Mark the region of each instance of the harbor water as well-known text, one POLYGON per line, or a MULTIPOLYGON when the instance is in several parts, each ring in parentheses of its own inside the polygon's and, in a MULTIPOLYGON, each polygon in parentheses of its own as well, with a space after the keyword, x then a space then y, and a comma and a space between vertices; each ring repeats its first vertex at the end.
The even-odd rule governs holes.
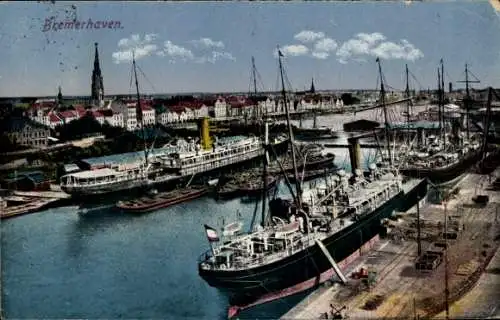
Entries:
MULTIPOLYGON (((219 228, 240 216, 248 229, 255 207, 255 203, 243 203, 240 199, 224 202, 217 202, 208 196, 196 200, 142 215, 135 216, 122 213, 111 207, 91 208, 83 215, 77 206, 55 208, 3 221, 1 226, 2 238, 2 311, 5 318, 151 318, 174 319, 222 319, 227 317, 227 299, 214 288, 210 287, 198 276, 197 259, 209 246, 203 228, 204 224, 219 228)), ((244 312, 241 318, 277 318, 286 312, 304 296, 298 295, 291 298, 276 301, 244 312)), ((336 155, 335 163, 340 166, 348 165, 348 152, 344 149, 331 149, 336 155)), ((372 157, 374 150, 365 150, 365 160, 372 157)), ((279 192, 288 195, 287 188, 281 184, 279 192)), ((258 222, 261 209, 259 205, 257 213, 258 222)))

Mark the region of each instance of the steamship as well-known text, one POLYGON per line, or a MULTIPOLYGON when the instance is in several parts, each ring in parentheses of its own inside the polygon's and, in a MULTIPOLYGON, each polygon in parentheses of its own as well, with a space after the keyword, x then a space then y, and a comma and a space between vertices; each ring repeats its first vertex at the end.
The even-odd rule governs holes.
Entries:
MULTIPOLYGON (((383 220, 389 217, 397 210, 406 210, 427 192, 427 180, 411 179, 404 180, 392 163, 378 162, 369 166, 369 171, 363 172, 353 164, 353 173, 349 174, 342 170, 329 177, 325 177, 325 183, 305 192, 301 190, 300 182, 295 184, 296 192, 289 186, 293 200, 274 199, 269 202, 269 211, 262 210, 261 224, 254 226, 252 221, 249 232, 244 232, 240 223, 238 228, 231 227, 230 234, 224 227, 221 238, 215 228, 205 225, 206 235, 211 247, 198 258, 198 273, 210 285, 228 294, 230 300, 229 317, 233 316, 242 309, 300 292, 318 285, 335 275, 342 281, 347 281, 341 270, 359 254, 360 249, 368 247, 376 241, 383 220)), ((278 51, 279 66, 283 78, 281 52, 278 51)), ((292 148, 292 159, 294 163, 296 180, 298 182, 295 158, 292 148)), ((290 144, 292 140, 291 126, 288 120, 290 144)), ((380 93, 384 94, 383 83, 380 93)), ((285 100, 284 87, 282 92, 285 100)), ((237 225, 233 223, 227 226, 237 225)))
POLYGON ((302 194, 304 201, 301 208, 290 201, 279 199, 270 200, 270 215, 263 218, 263 223, 250 233, 242 232, 241 228, 234 231, 234 236, 218 239, 218 234, 210 238, 217 231, 207 232, 208 240, 213 242, 220 240, 212 249, 202 254, 198 261, 199 275, 210 285, 228 294, 232 308, 231 316, 240 309, 245 308, 306 290, 332 278, 336 263, 342 269, 355 257, 361 247, 366 246, 375 241, 381 229, 382 221, 410 204, 415 204, 419 196, 424 196, 427 187, 426 180, 412 180, 404 182, 398 173, 387 168, 372 166, 369 174, 362 174, 359 170, 350 176, 341 171, 335 176, 331 185, 319 186, 302 194))
MULTIPOLYGON (((246 162, 254 160, 263 155, 262 140, 257 137, 229 137, 231 138, 217 140, 210 149, 206 147, 211 143, 204 141, 201 145, 193 142, 181 149, 166 155, 148 155, 148 160, 133 164, 114 164, 100 169, 83 171, 66 175, 61 178, 61 189, 65 192, 75 196, 96 195, 138 188, 151 188, 160 185, 175 183, 189 178, 199 174, 205 174, 233 165, 240 165, 246 162)), ((286 148, 286 140, 279 137, 274 139, 273 143, 276 149, 280 150, 286 148)))
MULTIPOLYGON (((61 177, 60 187, 63 191, 76 197, 85 196, 100 195, 125 191, 148 189, 162 185, 172 185, 184 180, 192 178, 196 175, 209 173, 229 166, 238 165, 254 160, 264 154, 262 139, 258 137, 232 137, 212 140, 209 135, 209 129, 208 116, 201 121, 201 144, 194 141, 177 147, 177 150, 168 154, 155 155, 150 153, 146 146, 144 150, 144 160, 129 164, 112 164, 96 170, 89 170, 68 174, 61 177)), ((288 147, 286 138, 278 136, 272 142, 277 154, 285 152, 288 147)), ((137 77, 135 76, 137 99, 137 114, 143 129, 141 108, 137 77)), ((136 71, 135 57, 132 64, 136 71)))

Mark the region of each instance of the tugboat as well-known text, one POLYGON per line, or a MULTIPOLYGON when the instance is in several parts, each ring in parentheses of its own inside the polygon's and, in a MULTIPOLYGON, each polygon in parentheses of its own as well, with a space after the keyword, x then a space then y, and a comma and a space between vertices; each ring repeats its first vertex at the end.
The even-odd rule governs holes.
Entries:
MULTIPOLYGON (((274 199, 269 204, 269 214, 263 208, 262 213, 261 224, 254 226, 253 218, 249 233, 241 231, 220 240, 217 230, 205 224, 206 236, 211 248, 201 255, 198 261, 199 275, 210 285, 228 294, 230 299, 229 317, 233 317, 242 309, 297 293, 318 285, 336 275, 343 282, 347 281, 341 270, 359 254, 360 248, 369 248, 376 240, 381 227, 381 221, 403 206, 416 202, 418 197, 416 190, 422 187, 426 188, 425 180, 421 181, 413 180, 404 181, 394 165, 381 163, 377 166, 372 164, 369 172, 365 175, 357 168, 353 167, 353 173, 350 177, 345 171, 339 171, 323 188, 318 187, 303 193, 299 182, 295 184, 295 191, 288 185, 293 201, 274 199)), ((282 93, 285 103, 289 133, 289 143, 293 145, 292 131, 283 80, 282 53, 278 50, 278 55, 282 85, 282 93)), ((299 181, 294 147, 292 150, 292 158, 296 181, 299 181)), ((383 84, 380 92, 384 95, 383 84)))
POLYGON ((177 189, 168 192, 158 193, 153 192, 152 194, 134 200, 126 201, 119 201, 116 205, 117 208, 129 213, 145 213, 168 207, 177 204, 181 203, 201 197, 205 195, 209 192, 209 187, 203 186, 191 186, 185 188, 177 189))

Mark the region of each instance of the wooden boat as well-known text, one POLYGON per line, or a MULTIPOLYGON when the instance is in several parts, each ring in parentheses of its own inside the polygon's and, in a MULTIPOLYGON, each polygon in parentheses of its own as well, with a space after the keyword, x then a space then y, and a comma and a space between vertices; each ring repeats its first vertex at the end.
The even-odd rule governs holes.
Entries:
POLYGON ((127 212, 136 213, 144 213, 153 211, 198 198, 208 193, 209 188, 204 186, 192 186, 187 188, 177 189, 169 192, 159 193, 155 195, 145 196, 138 199, 127 201, 119 201, 116 205, 116 207, 127 212))
MULTIPOLYGON (((248 196, 250 197, 262 194, 263 188, 261 181, 249 179, 251 181, 233 182, 229 182, 228 184, 221 186, 217 192, 217 199, 230 199, 238 197, 248 196)), ((268 176, 267 190, 269 191, 277 185, 278 180, 276 178, 268 176)))
MULTIPOLYGON (((326 168, 330 168, 336 166, 334 165, 335 155, 333 154, 328 154, 324 156, 316 156, 308 157, 305 166, 305 170, 313 170, 326 168)), ((284 172, 292 174, 294 173, 293 165, 289 159, 283 164, 284 172)), ((282 171, 279 166, 274 166, 269 169, 270 174, 280 174, 282 171)), ((297 166, 301 170, 304 166, 303 161, 298 161, 297 166)))
POLYGON ((59 199, 43 199, 35 200, 29 199, 22 197, 18 197, 12 196, 5 199, 0 198, 0 219, 5 219, 14 217, 35 212, 43 209, 53 202, 57 201, 59 199))

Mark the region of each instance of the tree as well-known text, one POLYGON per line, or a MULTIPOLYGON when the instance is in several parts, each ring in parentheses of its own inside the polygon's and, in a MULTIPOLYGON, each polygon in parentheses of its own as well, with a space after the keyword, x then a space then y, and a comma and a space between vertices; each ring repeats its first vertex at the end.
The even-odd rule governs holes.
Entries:
POLYGON ((65 125, 57 127, 56 129, 59 133, 59 137, 63 140, 72 140, 84 137, 88 135, 88 134, 102 132, 102 127, 98 121, 90 114, 85 114, 82 118, 70 122, 65 125))
POLYGON ((341 96, 342 102, 343 100, 344 105, 349 105, 356 104, 360 103, 360 99, 359 99, 355 97, 350 93, 343 93, 341 96))
POLYGON ((21 150, 28 149, 29 147, 17 144, 15 140, 13 142, 6 134, 0 133, 0 153, 7 152, 9 152, 21 150))
POLYGON ((111 126, 108 122, 105 122, 101 127, 101 131, 105 136, 107 138, 113 138, 117 137, 121 135, 125 132, 124 128, 111 126))

